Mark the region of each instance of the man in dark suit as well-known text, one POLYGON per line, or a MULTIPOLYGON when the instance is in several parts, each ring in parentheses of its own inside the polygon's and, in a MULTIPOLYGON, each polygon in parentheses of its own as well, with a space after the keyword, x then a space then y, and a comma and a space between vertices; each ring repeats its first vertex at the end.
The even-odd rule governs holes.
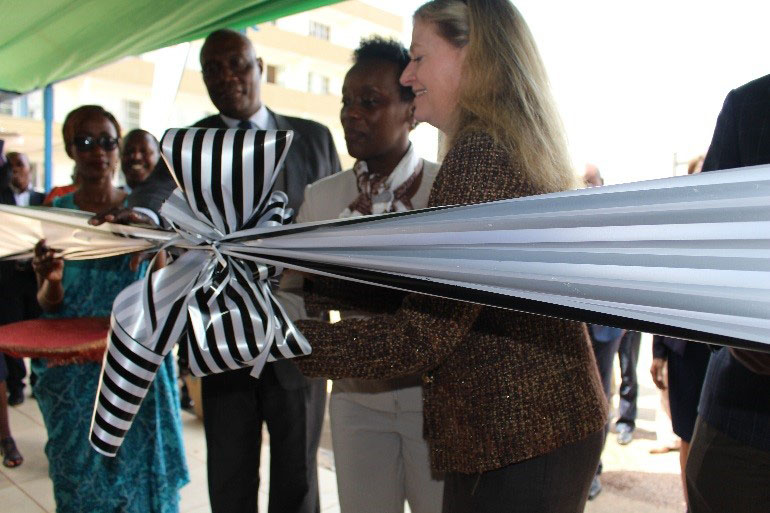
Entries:
MULTIPOLYGON (((277 179, 274 189, 283 191, 289 196, 289 206, 297 211, 303 199, 305 186, 318 179, 340 170, 339 156, 328 128, 314 121, 277 114, 261 103, 260 78, 263 66, 262 59, 254 57, 254 49, 249 40, 238 32, 230 31, 216 31, 209 36, 201 50, 201 63, 204 81, 212 101, 221 113, 200 120, 191 126, 207 128, 249 128, 294 130, 294 138, 283 168, 277 179), (233 62, 226 62, 220 52, 226 52, 234 58, 233 62)), ((175 185, 162 160, 146 181, 128 198, 129 206, 150 209, 157 212, 165 199, 169 196, 175 185)))
MULTIPOLYGON (((306 379, 290 360, 266 364, 260 379, 249 376, 250 368, 204 377, 202 383, 202 398, 208 455, 208 477, 210 500, 213 513, 256 512, 262 424, 266 422, 270 435, 271 462, 269 512, 311 513, 320 511, 318 490, 316 457, 321 431, 325 401, 325 381, 306 379)), ((209 35, 201 50, 200 59, 204 82, 212 101, 220 113, 198 121, 193 126, 211 128, 249 128, 294 130, 294 139, 274 188, 287 193, 291 207, 298 211, 307 184, 340 170, 339 158, 328 128, 313 121, 279 115, 266 108, 260 100, 260 79, 263 67, 249 39, 234 30, 220 30, 209 35)), ((157 211, 175 186, 162 159, 151 176, 128 196, 129 205, 157 211)), ((133 213, 116 212, 114 218, 135 221, 142 218, 133 213)))
MULTIPOLYGON (((23 262, 0 262, 0 315, 0 325, 37 317, 41 313, 36 299, 37 285, 35 275, 28 260, 23 262)), ((30 165, 26 154, 10 151, 7 155, 6 172, 9 181, 0 190, 0 203, 8 205, 27 206, 42 205, 44 194, 34 190, 30 183, 30 165)), ((5 355, 0 355, 5 361, 8 371, 8 376, 6 382, 9 395, 7 403, 13 407, 24 402, 23 379, 26 375, 26 369, 23 360, 5 355)))
POLYGON ((31 168, 28 158, 25 154, 17 152, 10 152, 6 155, 7 165, 6 163, 9 182, 0 192, 0 203, 9 205, 26 206, 36 206, 41 205, 45 194, 35 191, 31 186, 30 179, 31 168))
MULTIPOLYGON (((703 386, 695 429, 686 466, 689 509, 692 513, 727 511, 738 513, 767 511, 770 504, 770 354, 745 350, 721 348, 711 355, 703 386)), ((770 163, 770 74, 729 92, 719 115, 712 141, 703 166, 703 172, 770 163)))

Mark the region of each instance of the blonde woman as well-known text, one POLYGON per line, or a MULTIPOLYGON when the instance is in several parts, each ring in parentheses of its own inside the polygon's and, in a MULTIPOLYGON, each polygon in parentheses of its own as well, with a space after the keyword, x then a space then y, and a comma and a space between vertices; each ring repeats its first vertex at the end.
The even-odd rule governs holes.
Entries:
MULTIPOLYGON (((601 451, 606 404, 584 324, 427 296, 410 294, 394 313, 360 320, 350 319, 331 325, 311 320, 298 323, 314 348, 312 355, 298 363, 307 374, 330 377, 387 378, 422 373, 424 422, 433 470, 445 473, 443 512, 582 512, 601 451)), ((575 185, 558 116, 551 98, 546 74, 527 24, 508 0, 435 0, 422 5, 415 13, 410 63, 400 81, 415 92, 415 119, 430 123, 446 134, 451 145, 432 187, 428 206, 476 203, 569 189, 575 185)))

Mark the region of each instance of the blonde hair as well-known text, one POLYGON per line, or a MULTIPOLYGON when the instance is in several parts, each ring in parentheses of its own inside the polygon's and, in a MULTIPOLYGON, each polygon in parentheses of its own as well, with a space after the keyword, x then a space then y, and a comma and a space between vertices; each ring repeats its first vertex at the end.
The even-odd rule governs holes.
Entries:
POLYGON ((433 0, 419 7, 414 15, 415 19, 434 24, 439 35, 457 48, 467 47, 460 86, 455 127, 448 135, 451 143, 469 132, 482 131, 490 134, 498 144, 521 161, 524 171, 535 186, 545 192, 559 191, 574 188, 578 185, 568 154, 563 127, 552 97, 546 71, 529 28, 518 10, 507 0, 433 0))

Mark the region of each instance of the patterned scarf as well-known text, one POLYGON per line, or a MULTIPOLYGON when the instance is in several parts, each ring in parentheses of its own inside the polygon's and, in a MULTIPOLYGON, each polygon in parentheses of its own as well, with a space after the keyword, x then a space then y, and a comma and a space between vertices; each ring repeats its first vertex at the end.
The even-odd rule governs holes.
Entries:
POLYGON ((339 218, 355 217, 374 214, 413 210, 411 199, 419 188, 422 178, 423 160, 414 156, 411 146, 407 153, 399 164, 388 176, 382 177, 369 172, 366 162, 358 160, 354 166, 353 171, 356 177, 359 194, 353 202, 344 210, 340 213, 339 218))

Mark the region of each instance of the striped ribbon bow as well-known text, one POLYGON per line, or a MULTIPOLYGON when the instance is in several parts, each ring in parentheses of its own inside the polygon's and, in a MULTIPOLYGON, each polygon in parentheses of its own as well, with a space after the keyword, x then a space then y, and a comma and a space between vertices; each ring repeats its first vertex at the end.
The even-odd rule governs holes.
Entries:
POLYGON ((163 269, 148 272, 144 280, 134 283, 119 294, 113 305, 109 345, 105 355, 89 438, 93 447, 108 457, 116 454, 164 358, 178 341, 186 348, 192 373, 197 376, 252 366, 252 375, 258 377, 266 362, 310 353, 310 345, 296 328, 272 293, 269 279, 280 273, 281 267, 261 263, 259 258, 236 252, 226 243, 248 232, 288 224, 293 215, 284 192, 270 192, 292 140, 292 131, 231 130, 190 128, 168 130, 162 139, 162 153, 179 187, 162 206, 161 214, 178 235, 163 245, 187 248, 187 252, 163 269))

